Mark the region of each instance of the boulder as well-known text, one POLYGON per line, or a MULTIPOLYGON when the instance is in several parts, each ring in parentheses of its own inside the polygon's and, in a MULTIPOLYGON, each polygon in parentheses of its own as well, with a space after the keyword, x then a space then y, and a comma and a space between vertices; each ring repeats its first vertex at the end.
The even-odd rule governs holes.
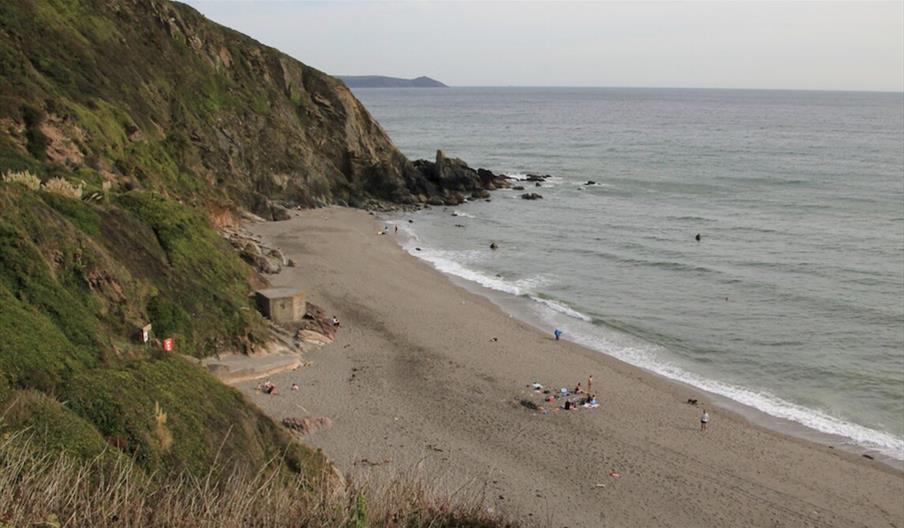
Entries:
POLYGON ((465 202, 465 197, 461 194, 456 192, 449 195, 444 201, 444 205, 450 206, 459 205, 465 202))
POLYGON ((321 429, 329 429, 332 425, 332 421, 327 417, 296 418, 289 417, 282 419, 282 424, 286 427, 304 436, 321 429))
POLYGON ((242 249, 243 252, 254 256, 262 256, 262 252, 259 246, 253 242, 247 241, 242 249))
POLYGON ((280 205, 276 204, 271 204, 271 213, 273 221, 283 221, 291 219, 291 215, 288 209, 280 205))
POLYGON ((281 266, 285 266, 289 265, 289 261, 281 251, 277 248, 273 248, 268 251, 267 256, 277 259, 281 266))
POLYGON ((544 198, 539 194, 537 193, 526 193, 521 195, 521 198, 527 200, 536 200, 544 198))
POLYGON ((260 255, 256 255, 243 251, 240 254, 242 259, 253 267, 258 273, 273 274, 278 273, 281 269, 281 264, 273 259, 260 255))

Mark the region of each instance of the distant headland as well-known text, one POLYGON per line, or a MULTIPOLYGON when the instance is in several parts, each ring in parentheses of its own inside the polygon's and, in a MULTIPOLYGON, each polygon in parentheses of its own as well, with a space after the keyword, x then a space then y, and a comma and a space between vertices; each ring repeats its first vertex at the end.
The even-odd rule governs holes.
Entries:
POLYGON ((370 75, 360 76, 343 76, 336 76, 343 81, 350 88, 390 88, 394 87, 405 88, 447 88, 447 85, 430 77, 422 76, 412 79, 407 79, 383 76, 370 75))

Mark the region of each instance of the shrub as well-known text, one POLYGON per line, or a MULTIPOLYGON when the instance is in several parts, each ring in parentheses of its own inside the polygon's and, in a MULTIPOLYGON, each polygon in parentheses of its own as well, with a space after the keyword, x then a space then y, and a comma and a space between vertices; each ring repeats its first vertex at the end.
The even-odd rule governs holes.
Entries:
POLYGON ((41 182, 39 178, 27 170, 22 171, 11 171, 4 173, 2 178, 4 182, 11 183, 19 183, 32 190, 37 190, 41 187, 41 182))
POLYGON ((83 191, 83 187, 81 184, 77 187, 63 178, 56 177, 48 180, 41 186, 42 190, 63 196, 75 199, 81 199, 83 191))

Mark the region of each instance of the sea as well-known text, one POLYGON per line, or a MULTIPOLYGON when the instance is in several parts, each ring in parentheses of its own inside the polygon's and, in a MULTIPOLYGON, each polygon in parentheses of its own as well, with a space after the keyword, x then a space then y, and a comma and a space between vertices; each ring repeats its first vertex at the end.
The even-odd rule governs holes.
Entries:
POLYGON ((438 147, 448 156, 524 181, 529 174, 548 176, 543 182, 515 182, 526 190, 498 190, 489 202, 477 199, 455 207, 438 207, 388 218, 407 234, 406 250, 463 284, 489 297, 507 312, 551 333, 558 327, 569 340, 711 394, 713 398, 765 426, 880 458, 900 467, 904 456, 904 93, 623 88, 474 88, 434 89, 357 89, 355 94, 409 158, 434 159, 438 147), (521 200, 524 192, 540 193, 542 200, 521 200))

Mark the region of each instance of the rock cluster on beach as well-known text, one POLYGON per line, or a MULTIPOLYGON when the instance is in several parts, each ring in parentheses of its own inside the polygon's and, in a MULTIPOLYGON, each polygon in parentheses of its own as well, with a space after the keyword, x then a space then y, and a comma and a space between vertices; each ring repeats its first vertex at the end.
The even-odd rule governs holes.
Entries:
POLYGON ((255 269, 258 273, 267 274, 277 274, 285 267, 294 267, 294 262, 287 258, 278 248, 268 246, 260 237, 256 236, 241 228, 235 228, 223 227, 220 234, 238 251, 241 258, 255 269))

